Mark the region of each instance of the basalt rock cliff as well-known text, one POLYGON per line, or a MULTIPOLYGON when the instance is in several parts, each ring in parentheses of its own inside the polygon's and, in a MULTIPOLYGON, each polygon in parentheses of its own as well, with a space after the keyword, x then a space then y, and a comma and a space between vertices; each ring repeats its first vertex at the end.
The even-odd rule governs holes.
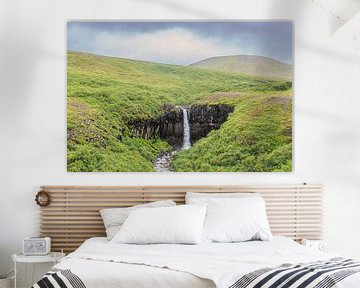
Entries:
POLYGON ((227 120, 229 113, 233 112, 233 107, 225 104, 219 105, 192 105, 190 109, 190 126, 191 140, 194 142, 206 136, 211 130, 215 129, 219 129, 222 123, 223 123, 227 120))
POLYGON ((181 145, 183 136, 183 116, 182 112, 180 108, 173 109, 175 110, 167 112, 159 118, 143 120, 135 120, 129 123, 131 129, 135 136, 145 139, 149 139, 153 138, 158 137, 162 138, 166 140, 173 146, 181 145))
MULTIPOLYGON (((180 107, 174 107, 170 109, 167 107, 164 111, 163 115, 157 118, 144 120, 140 119, 132 121, 128 123, 134 135, 134 136, 149 139, 159 137, 167 141, 176 148, 180 147, 182 145, 183 137, 183 131, 184 127, 183 122, 183 113, 180 107)), ((211 130, 220 128, 221 124, 227 120, 229 113, 233 112, 233 107, 225 104, 217 105, 201 105, 196 104, 186 107, 189 116, 191 140, 193 143, 207 135, 211 130)))

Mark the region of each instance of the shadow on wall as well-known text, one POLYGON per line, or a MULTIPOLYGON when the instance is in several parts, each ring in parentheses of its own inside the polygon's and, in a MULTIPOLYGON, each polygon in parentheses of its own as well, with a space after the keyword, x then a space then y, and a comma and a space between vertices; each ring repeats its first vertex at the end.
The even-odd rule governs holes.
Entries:
MULTIPOLYGON (((45 43, 47 39, 45 21, 48 13, 51 9, 51 1, 43 1, 40 10, 37 4, 24 1, 3 1, 0 5, 0 103, 0 130, 2 135, 6 135, 1 142, 1 151, 6 153, 1 153, 1 166, 0 178, 7 181, 1 181, 3 191, 11 191, 19 185, 19 170, 9 167, 5 167, 5 163, 10 163, 18 158, 19 150, 24 148, 24 143, 11 141, 5 139, 20 139, 19 132, 25 141, 31 141, 27 134, 33 131, 33 123, 29 123, 29 114, 34 112, 30 110, 33 105, 33 89, 36 89, 36 73, 42 61, 49 58, 58 60, 53 53, 45 50, 45 43)), ((2 203, 10 203, 10 205, 3 205, 0 210, 1 228, 4 233, 0 233, 0 274, 4 274, 10 270, 12 264, 10 258, 11 253, 18 252, 21 246, 21 239, 34 233, 31 226, 20 231, 12 226, 16 223, 38 223, 38 213, 34 214, 21 206, 27 207, 28 194, 32 201, 33 197, 28 191, 15 191, 18 193, 1 193, 2 203), (14 216, 14 203, 19 203, 17 207, 20 211, 15 213, 17 218, 14 223, 4 220, 14 216)), ((30 151, 27 156, 35 158, 30 151)), ((51 78, 51 70, 47 76, 51 78)), ((33 159, 34 163, 39 159, 33 159)))
MULTIPOLYGON (((200 9, 187 5, 186 6, 184 2, 176 2, 172 0, 171 1, 165 0, 151 0, 152 5, 153 4, 157 4, 157 6, 165 7, 178 13, 181 12, 185 13, 192 16, 196 17, 199 19, 223 19, 220 14, 216 14, 212 12, 206 11, 206 9, 200 9)), ((135 0, 138 2, 143 2, 147 4, 150 2, 147 0, 135 0)), ((195 3, 197 2, 192 2, 195 3)))

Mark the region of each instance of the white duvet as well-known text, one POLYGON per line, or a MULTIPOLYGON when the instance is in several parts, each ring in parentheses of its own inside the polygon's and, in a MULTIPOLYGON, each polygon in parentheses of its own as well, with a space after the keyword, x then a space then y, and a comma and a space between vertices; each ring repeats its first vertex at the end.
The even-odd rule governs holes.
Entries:
MULTIPOLYGON (((304 263, 330 259, 337 256, 312 250, 301 245, 285 237, 274 237, 273 241, 255 241, 239 243, 209 243, 197 245, 172 245, 168 244, 148 245, 112 244, 104 238, 92 238, 88 240, 75 251, 54 267, 61 269, 68 269, 81 278, 87 288, 99 287, 144 288, 179 288, 183 287, 200 288, 210 287, 227 288, 243 275, 265 267, 275 267, 285 263, 304 263)), ((360 288, 360 273, 348 277, 334 287, 360 288)))

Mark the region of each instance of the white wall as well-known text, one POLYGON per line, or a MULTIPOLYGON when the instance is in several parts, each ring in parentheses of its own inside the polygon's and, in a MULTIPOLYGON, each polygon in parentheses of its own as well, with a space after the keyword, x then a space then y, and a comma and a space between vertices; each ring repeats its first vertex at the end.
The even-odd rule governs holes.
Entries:
POLYGON ((38 235, 39 208, 34 204, 34 196, 41 184, 121 185, 210 184, 220 185, 262 183, 321 183, 325 185, 325 232, 331 251, 359 258, 360 224, 360 66, 348 42, 342 43, 330 34, 338 24, 333 16, 306 0, 248 0, 207 1, 143 0, 94 0, 68 1, 34 0, 1 0, 0 5, 0 126, 1 130, 0 213, 0 273, 5 273, 11 266, 10 254, 19 251, 23 237, 38 235), (295 165, 293 173, 179 173, 175 174, 127 173, 66 173, 66 43, 66 21, 70 19, 151 19, 293 19, 295 24, 295 42, 294 155, 295 165))

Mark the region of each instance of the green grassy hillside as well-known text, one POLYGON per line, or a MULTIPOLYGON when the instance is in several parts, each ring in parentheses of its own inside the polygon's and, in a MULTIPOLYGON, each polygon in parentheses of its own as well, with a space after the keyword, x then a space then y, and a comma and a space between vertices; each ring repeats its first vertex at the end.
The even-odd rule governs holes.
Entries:
POLYGON ((292 113, 291 96, 288 92, 281 93, 254 94, 239 94, 237 98, 233 93, 229 95, 225 93, 220 97, 215 95, 204 100, 213 104, 220 103, 225 103, 236 106, 233 112, 219 130, 214 130, 209 133, 206 138, 199 140, 191 149, 182 151, 176 154, 173 164, 174 168, 178 171, 194 171, 201 172, 205 171, 222 172, 253 171, 257 172, 266 171, 292 171, 292 124, 291 117, 292 113))
POLYGON ((260 56, 244 55, 233 55, 231 56, 224 56, 214 57, 208 58, 198 62, 192 64, 189 66, 210 69, 219 71, 230 72, 244 73, 245 74, 273 79, 292 80, 292 66, 270 58, 260 56))
POLYGON ((227 73, 183 66, 169 65, 100 56, 75 52, 68 52, 68 61, 67 103, 68 111, 68 171, 153 171, 153 161, 160 153, 171 150, 170 144, 161 139, 146 140, 134 137, 126 124, 133 119, 147 119, 159 116, 163 112, 162 108, 164 104, 189 105, 196 102, 203 103, 230 103, 235 106, 235 111, 218 131, 213 131, 187 151, 179 153, 174 160, 174 168, 179 171, 202 170, 215 171, 249 171, 255 167, 260 170, 263 164, 265 171, 280 170, 289 171, 291 167, 291 155, 282 155, 281 150, 291 151, 291 114, 291 99, 290 92, 278 92, 289 88, 291 83, 280 81, 273 81, 235 73, 227 73), (222 165, 227 158, 220 159, 218 154, 209 162, 206 158, 213 153, 219 153, 219 146, 226 146, 228 151, 235 149, 229 158, 236 157, 236 168, 230 165, 222 165), (253 153, 254 161, 247 157, 247 162, 255 162, 244 165, 238 157, 245 153, 253 153), (280 153, 283 160, 273 165, 269 162, 272 154, 280 153), (278 104, 276 99, 283 99, 288 98, 287 107, 278 104), (262 136, 253 136, 264 129, 269 132, 262 136), (207 151, 207 155, 195 155, 196 151, 207 151), (267 130, 271 125, 274 135, 267 130), (260 139, 265 144, 259 144, 256 137, 260 139), (265 122, 267 126, 262 126, 265 122))

